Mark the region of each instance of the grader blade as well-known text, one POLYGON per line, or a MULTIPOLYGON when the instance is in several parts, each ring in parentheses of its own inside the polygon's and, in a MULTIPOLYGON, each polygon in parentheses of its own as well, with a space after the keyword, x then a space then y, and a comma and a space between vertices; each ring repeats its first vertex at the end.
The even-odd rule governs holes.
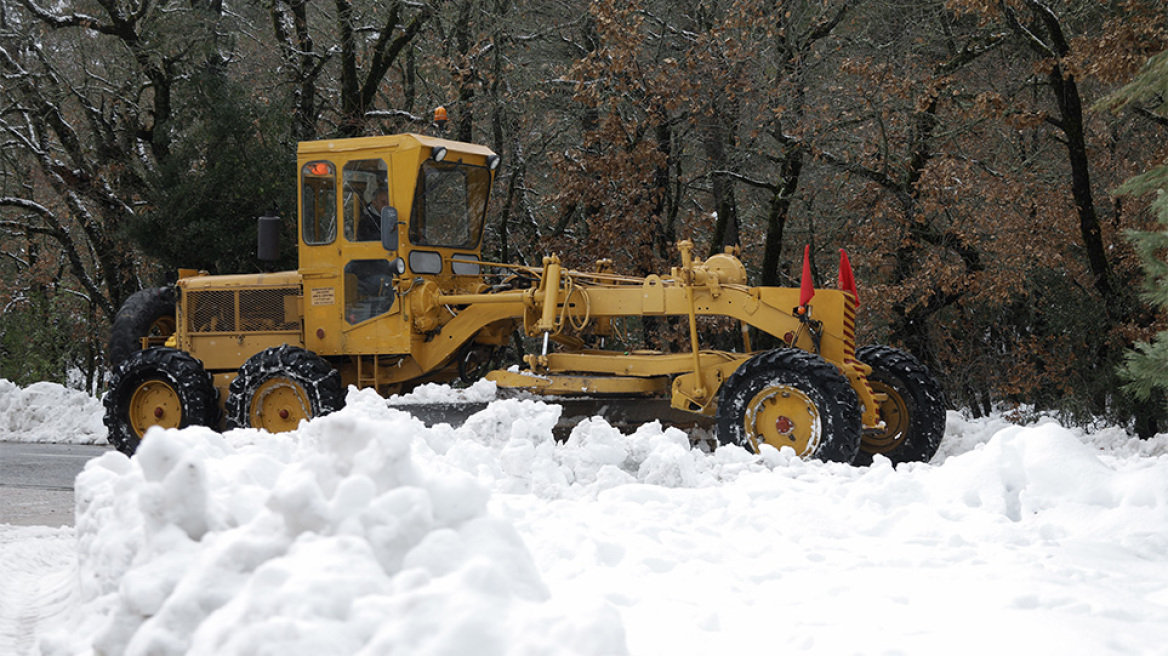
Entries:
MULTIPOLYGON (((714 422, 713 418, 683 411, 673 408, 668 399, 620 399, 587 397, 576 398, 520 396, 512 398, 526 398, 561 407, 562 411, 554 430, 555 437, 562 441, 567 439, 575 426, 589 418, 600 417, 613 427, 630 434, 643 424, 658 421, 664 426, 677 428, 691 434, 691 439, 697 440, 703 437, 693 435, 700 429, 712 429, 714 422)), ((428 426, 445 423, 455 427, 461 426, 473 415, 486 409, 489 404, 482 402, 452 403, 395 403, 391 401, 389 407, 407 412, 428 426)))

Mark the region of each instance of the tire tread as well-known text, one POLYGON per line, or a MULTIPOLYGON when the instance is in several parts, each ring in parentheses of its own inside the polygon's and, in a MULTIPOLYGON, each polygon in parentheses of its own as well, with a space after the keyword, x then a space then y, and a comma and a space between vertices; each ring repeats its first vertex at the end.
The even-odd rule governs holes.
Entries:
POLYGON ((144 382, 151 380, 162 380, 170 384, 179 396, 182 404, 183 418, 179 428, 194 425, 217 427, 220 417, 217 394, 211 377, 199 360, 179 350, 166 347, 153 347, 132 353, 113 369, 108 390, 103 401, 105 411, 103 422, 108 430, 108 440, 117 450, 132 456, 141 441, 128 420, 128 405, 135 389, 144 382))
POLYGON ((158 287, 142 289, 128 297, 116 315, 111 330, 107 355, 111 370, 119 365, 135 352, 141 350, 140 341, 148 332, 151 325, 163 316, 175 317, 176 292, 173 286, 158 287))
POLYGON ((718 440, 724 444, 736 444, 750 449, 750 441, 740 426, 747 402, 757 381, 780 372, 798 379, 805 386, 817 389, 824 399, 825 407, 819 408, 824 434, 820 447, 812 457, 823 460, 851 462, 858 453, 861 433, 861 417, 858 398, 846 377, 833 365, 818 355, 797 349, 778 349, 757 354, 738 367, 722 385, 716 417, 718 440))
POLYGON ((250 427, 250 409, 252 396, 261 383, 277 375, 288 377, 304 386, 309 395, 314 417, 328 414, 345 407, 345 390, 338 371, 317 354, 302 348, 285 344, 267 349, 254 355, 246 361, 229 387, 229 395, 226 402, 226 424, 228 429, 250 427))
MULTIPOLYGON (((911 408, 909 433, 902 444, 883 455, 895 464, 914 461, 928 462, 936 453, 944 435, 946 419, 946 402, 944 392, 939 382, 929 369, 914 356, 902 350, 882 345, 867 345, 857 350, 856 358, 874 369, 871 377, 891 384, 899 380, 905 388, 911 408)), ((870 463, 873 453, 862 450, 857 463, 864 464, 870 463)))

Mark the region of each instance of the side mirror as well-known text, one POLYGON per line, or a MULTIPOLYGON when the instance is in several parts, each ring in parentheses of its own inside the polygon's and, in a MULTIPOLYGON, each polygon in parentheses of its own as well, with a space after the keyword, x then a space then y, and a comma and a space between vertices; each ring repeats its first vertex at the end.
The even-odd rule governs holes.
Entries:
POLYGON ((395 208, 387 206, 382 208, 381 213, 381 241, 384 249, 388 251, 394 251, 398 250, 398 214, 395 208))
POLYGON ((258 218, 257 235, 257 256, 261 261, 272 262, 279 259, 279 237, 281 222, 279 216, 266 215, 258 218))

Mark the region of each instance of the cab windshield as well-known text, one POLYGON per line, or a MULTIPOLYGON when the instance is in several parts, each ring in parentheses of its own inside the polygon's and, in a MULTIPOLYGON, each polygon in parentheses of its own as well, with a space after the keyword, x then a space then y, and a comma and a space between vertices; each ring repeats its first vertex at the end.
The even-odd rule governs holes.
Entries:
POLYGON ((419 177, 410 223, 410 239, 413 244, 423 246, 474 249, 478 247, 482 234, 490 183, 490 171, 485 167, 468 165, 455 162, 428 162, 423 164, 419 177))

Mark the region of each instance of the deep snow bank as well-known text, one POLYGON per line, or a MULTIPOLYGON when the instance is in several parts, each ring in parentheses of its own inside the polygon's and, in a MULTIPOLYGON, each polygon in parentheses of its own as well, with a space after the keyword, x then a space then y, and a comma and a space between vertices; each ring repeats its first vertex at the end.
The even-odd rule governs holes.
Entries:
POLYGON ((427 433, 420 423, 397 411, 363 414, 357 401, 353 409, 314 421, 291 435, 275 437, 249 430, 221 436, 200 428, 150 433, 133 460, 112 452, 91 462, 77 480, 77 525, 81 593, 87 616, 98 618, 82 631, 52 636, 41 645, 45 654, 77 654, 91 641, 98 654, 442 654, 623 654, 625 637, 614 611, 600 604, 570 606, 552 598, 512 525, 485 512, 489 492, 466 474, 449 467, 419 467, 410 450, 416 436, 427 433))
POLYGON ((22 388, 5 379, 0 379, 0 441, 45 442, 85 444, 107 444, 107 430, 102 422, 104 411, 100 401, 84 392, 73 390, 53 383, 41 382, 22 388))
MULTIPOLYGON (((565 444, 551 437, 560 407, 529 400, 496 400, 462 426, 425 427, 369 392, 350 391, 346 409, 281 436, 238 430, 221 436, 204 429, 152 433, 134 460, 113 452, 91 462, 77 482, 78 591, 73 622, 41 636, 40 653, 371 654, 655 654, 892 653, 915 654, 1053 653, 1064 654, 1165 654, 1168 609, 1168 436, 1139 442, 1118 429, 1071 431, 1049 420, 1024 428, 999 419, 971 421, 949 412, 945 441, 934 463, 892 467, 881 457, 870 468, 802 461, 769 448, 757 457, 740 449, 693 450, 684 434, 651 423, 626 436, 597 418, 580 424, 565 444)), ((426 389, 420 402, 442 401, 443 389, 426 389)))

